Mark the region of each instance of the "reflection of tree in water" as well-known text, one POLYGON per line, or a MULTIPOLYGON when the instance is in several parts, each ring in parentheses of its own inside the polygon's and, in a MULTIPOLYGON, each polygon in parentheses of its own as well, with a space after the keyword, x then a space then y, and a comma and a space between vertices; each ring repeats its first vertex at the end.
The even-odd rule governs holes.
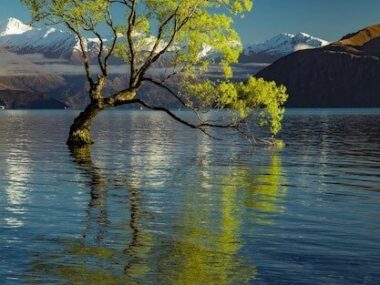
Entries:
POLYGON ((86 211, 87 217, 83 234, 81 239, 62 239, 55 241, 62 249, 53 254, 39 254, 38 260, 34 262, 34 270, 43 272, 46 277, 55 280, 65 280, 63 284, 78 285, 85 284, 100 285, 123 284, 123 280, 115 270, 117 259, 117 252, 107 248, 104 244, 104 238, 107 232, 110 223, 108 219, 107 200, 108 193, 107 180, 102 170, 93 163, 89 147, 72 150, 72 155, 76 164, 88 179, 90 194, 90 200, 86 211))
POLYGON ((281 205, 282 200, 285 198, 286 192, 286 187, 282 186, 284 181, 281 163, 281 159, 278 153, 274 153, 271 158, 271 163, 267 166, 262 166, 252 175, 249 170, 250 169, 244 168, 236 169, 233 173, 234 178, 230 179, 241 186, 240 187, 244 189, 244 205, 249 209, 255 210, 255 213, 251 217, 255 223, 268 224, 272 224, 271 217, 274 214, 280 213, 284 211, 284 209, 281 205))
POLYGON ((97 167, 93 162, 91 156, 90 148, 88 147, 76 148, 72 149, 71 153, 75 161, 81 168, 89 179, 89 183, 91 199, 90 199, 87 211, 88 218, 88 222, 85 230, 84 237, 92 235, 90 234, 92 223, 95 223, 94 228, 97 232, 93 234, 94 236, 94 240, 100 242, 103 238, 106 230, 109 223, 107 209, 107 185, 106 178, 101 168, 97 167))
MULTIPOLYGON (((66 280, 66 284, 78 285, 83 284, 99 285, 118 284, 135 284, 134 280, 141 280, 149 271, 149 267, 144 261, 149 253, 152 239, 142 227, 141 193, 132 180, 124 182, 123 177, 107 176, 105 172, 93 162, 89 147, 72 150, 72 155, 76 164, 89 180, 90 200, 88 204, 86 225, 81 240, 58 240, 59 244, 64 247, 61 251, 54 254, 38 253, 38 259, 33 264, 34 270, 51 276, 52 280, 61 279, 66 280), (129 244, 122 244, 120 249, 112 248, 107 242, 105 237, 112 228, 108 217, 107 202, 110 187, 129 188, 128 202, 130 206, 130 215, 129 226, 131 235, 129 244)), ((122 232, 123 238, 128 233, 122 232)))
MULTIPOLYGON (((255 267, 240 253, 244 243, 241 235, 247 218, 247 206, 255 210, 254 221, 269 224, 271 214, 283 210, 278 205, 278 199, 284 195, 281 186, 281 161, 277 154, 273 155, 270 165, 256 171, 243 167, 232 167, 230 174, 218 180, 218 189, 208 189, 205 194, 196 189, 183 190, 183 208, 178 214, 176 226, 172 225, 173 232, 168 232, 166 236, 150 234, 142 193, 135 182, 112 176, 109 180, 101 169, 95 166, 87 149, 73 154, 76 162, 90 179, 91 198, 88 211, 88 225, 92 225, 95 229, 90 231, 87 225, 83 240, 73 242, 63 241, 64 250, 54 256, 39 256, 40 261, 35 263, 35 270, 46 272, 60 279, 68 280, 66 284, 146 284, 150 283, 169 284, 246 284, 252 281, 257 274, 255 267), (107 207, 107 188, 117 185, 129 189, 128 201, 130 206, 130 216, 128 228, 109 223, 107 207), (121 231, 115 247, 104 242, 104 236, 113 230, 121 231), (118 181, 115 185, 112 181, 118 181)), ((203 179, 214 179, 211 175, 203 179)))
MULTIPOLYGON (((91 266, 82 267, 80 271, 72 271, 66 276, 62 276, 69 280, 76 281, 72 284, 88 284, 88 277, 92 280, 91 284, 109 284, 103 282, 109 282, 112 284, 130 284, 133 279, 141 277, 149 271, 149 267, 141 260, 150 252, 149 246, 151 239, 142 227, 141 194, 132 179, 127 181, 116 176, 108 177, 102 170, 93 163, 89 148, 84 148, 80 149, 75 149, 72 153, 75 160, 85 173, 90 179, 91 199, 89 203, 88 214, 88 225, 91 225, 94 221, 96 230, 92 234, 87 226, 87 233, 82 237, 87 238, 94 237, 95 245, 86 245, 85 241, 70 250, 80 258, 84 256, 91 257, 94 259, 91 266), (101 243, 106 230, 111 225, 108 220, 107 203, 107 190, 111 186, 115 186, 129 189, 128 201, 130 208, 130 218, 129 225, 131 232, 130 242, 124 250, 109 249, 107 245, 101 243), (120 267, 125 263, 124 270, 120 267), (78 277, 82 280, 78 283, 78 277)), ((63 270, 62 273, 68 272, 63 270)))
POLYGON ((181 219, 181 224, 177 229, 171 250, 165 258, 161 269, 164 273, 166 284, 246 284, 254 280, 257 274, 255 267, 241 255, 240 249, 245 245, 241 236, 243 223, 247 217, 246 209, 243 204, 259 211, 253 218, 253 222, 269 222, 269 214, 281 211, 281 207, 277 206, 278 200, 284 193, 281 187, 282 174, 281 163, 278 154, 274 154, 269 166, 263 167, 253 173, 251 169, 244 167, 233 167, 228 175, 222 178, 220 182, 220 188, 211 193, 196 194, 192 191, 187 191, 186 202, 181 219))
POLYGON ((145 260, 148 258, 153 242, 153 237, 145 231, 143 224, 143 215, 141 207, 141 194, 139 190, 134 183, 130 187, 130 208, 131 213, 130 224, 129 224, 132 231, 132 236, 131 241, 127 248, 124 250, 124 254, 128 257, 128 261, 124 268, 124 272, 127 277, 130 280, 142 278, 149 273, 151 269, 145 260))
POLYGON ((239 253, 239 251, 243 245, 240 235, 242 223, 242 217, 239 204, 235 203, 238 195, 237 188, 230 187, 225 189, 223 186, 217 198, 213 195, 193 195, 190 190, 185 199, 187 201, 182 213, 181 222, 182 224, 178 226, 171 249, 163 260, 162 270, 164 271, 163 277, 166 284, 244 284, 255 278, 256 272, 255 267, 247 262, 239 253), (214 220, 219 218, 219 222, 214 220))

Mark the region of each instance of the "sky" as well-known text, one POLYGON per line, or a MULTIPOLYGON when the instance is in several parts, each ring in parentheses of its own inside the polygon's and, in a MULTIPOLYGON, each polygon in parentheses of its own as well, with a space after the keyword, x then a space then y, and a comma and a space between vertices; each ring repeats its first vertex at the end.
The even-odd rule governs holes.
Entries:
MULTIPOLYGON (((304 32, 329 41, 334 41, 349 33, 354 32, 369 25, 375 24, 380 22, 380 0, 254 0, 254 9, 242 19, 238 18, 235 19, 235 27, 240 34, 244 44, 260 43, 280 33, 293 33, 304 32)), ((27 10, 22 6, 18 0, 0 0, 0 20, 5 20, 10 17, 14 17, 26 22, 30 21, 30 17, 27 10)))

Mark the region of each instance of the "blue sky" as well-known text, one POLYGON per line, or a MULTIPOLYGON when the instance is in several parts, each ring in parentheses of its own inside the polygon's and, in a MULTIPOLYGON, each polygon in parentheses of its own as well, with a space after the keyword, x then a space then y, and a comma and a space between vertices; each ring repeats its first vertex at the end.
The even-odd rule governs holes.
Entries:
MULTIPOLYGON (((256 43, 261 42, 279 33, 285 32, 290 33, 304 32, 331 41, 336 40, 346 34, 367 26, 373 24, 380 22, 380 0, 254 0, 254 9, 242 19, 235 19, 235 27, 239 32, 244 43, 256 43)), ((11 17, 15 17, 27 22, 29 18, 27 10, 20 4, 18 0, 0 0, 0 19, 3 20, 11 17)))

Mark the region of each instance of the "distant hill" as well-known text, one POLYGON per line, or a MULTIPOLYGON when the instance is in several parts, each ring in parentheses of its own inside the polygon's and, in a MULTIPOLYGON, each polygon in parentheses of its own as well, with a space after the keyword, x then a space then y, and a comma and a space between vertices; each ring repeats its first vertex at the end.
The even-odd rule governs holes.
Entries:
POLYGON ((38 108, 63 108, 68 106, 46 95, 51 92, 54 93, 67 84, 64 78, 58 75, 41 71, 39 66, 29 61, 25 58, 16 54, 10 52, 0 47, 0 61, 1 65, 0 72, 0 106, 13 109, 38 108))
POLYGON ((27 92, 20 90, 0 90, 0 106, 4 106, 7 109, 64 109, 68 107, 68 105, 61 102, 55 99, 49 97, 45 95, 27 92))
MULTIPOLYGON (((17 108, 83 108, 88 102, 88 84, 84 76, 78 40, 76 36, 67 31, 51 27, 32 27, 15 18, 10 18, 0 23, 0 105, 10 109, 17 108)), ((110 79, 105 89, 107 95, 125 88, 128 81, 124 73, 126 69, 119 60, 113 59, 110 79), (112 71, 113 68, 121 72, 112 71)), ((177 106, 178 102, 173 100, 160 89, 146 84, 139 94, 150 102, 158 102, 170 106, 177 106)), ((99 40, 92 38, 84 38, 85 44, 90 59, 96 59, 99 48, 99 40)), ((148 50, 154 44, 155 38, 151 36, 143 48, 148 50)), ((154 65, 159 69, 164 63, 160 61, 154 65)))
POLYGON ((282 58, 259 72, 257 76, 269 80, 273 80, 280 84, 287 86, 290 96, 287 104, 291 107, 380 107, 380 23, 343 37, 341 40, 320 48, 298 51, 282 58))

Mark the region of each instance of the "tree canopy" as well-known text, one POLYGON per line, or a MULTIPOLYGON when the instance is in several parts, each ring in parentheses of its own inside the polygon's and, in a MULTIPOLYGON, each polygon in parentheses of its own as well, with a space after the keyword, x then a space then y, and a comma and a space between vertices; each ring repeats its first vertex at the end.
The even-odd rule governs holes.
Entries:
POLYGON ((259 125, 268 125, 272 133, 276 134, 280 129, 284 110, 283 105, 287 98, 285 87, 250 76, 245 82, 238 82, 233 79, 232 64, 237 63, 242 50, 242 45, 238 34, 233 27, 233 18, 240 16, 252 9, 252 0, 20 0, 30 9, 34 21, 52 25, 59 24, 64 25, 76 35, 80 47, 89 88, 91 103, 86 109, 82 118, 78 117, 72 128, 70 136, 83 136, 77 142, 89 140, 89 130, 91 121, 99 110, 126 104, 137 103, 153 110, 164 111, 176 120, 189 126, 204 131, 213 127, 239 128, 242 122, 246 121, 252 114, 259 114, 259 125), (196 111, 201 108, 227 108, 233 111, 229 122, 222 124, 216 124, 201 120, 197 123, 187 122, 165 107, 159 106, 152 106, 140 99, 136 98, 136 92, 145 83, 154 85, 176 99, 185 107, 196 111), (126 88, 105 98, 103 91, 109 76, 110 60, 117 57, 129 66, 125 73, 130 78, 126 88), (94 67, 88 51, 85 36, 90 34, 98 40, 99 47, 95 61, 98 68, 94 67), (207 75, 210 66, 216 64, 220 67, 221 73, 218 79, 210 80, 207 75), (158 77, 152 70, 159 65, 165 67, 158 77), (170 82, 175 82, 175 89, 170 82))

